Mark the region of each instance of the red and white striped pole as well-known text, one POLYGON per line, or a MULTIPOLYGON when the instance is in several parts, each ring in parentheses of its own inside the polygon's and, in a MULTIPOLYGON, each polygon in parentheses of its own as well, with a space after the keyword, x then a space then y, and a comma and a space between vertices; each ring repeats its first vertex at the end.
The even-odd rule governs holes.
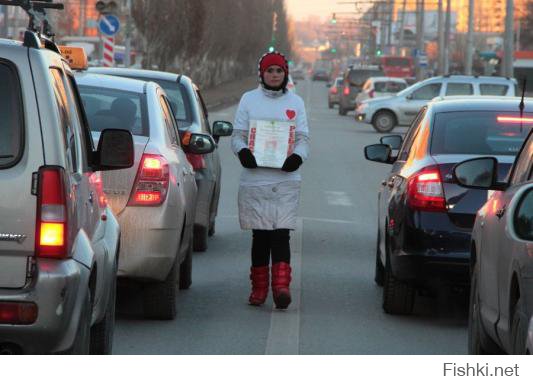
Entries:
POLYGON ((103 63, 104 67, 114 67, 115 62, 114 61, 114 54, 115 44, 114 42, 115 40, 113 36, 108 36, 104 35, 103 38, 103 44, 104 48, 103 53, 103 63))

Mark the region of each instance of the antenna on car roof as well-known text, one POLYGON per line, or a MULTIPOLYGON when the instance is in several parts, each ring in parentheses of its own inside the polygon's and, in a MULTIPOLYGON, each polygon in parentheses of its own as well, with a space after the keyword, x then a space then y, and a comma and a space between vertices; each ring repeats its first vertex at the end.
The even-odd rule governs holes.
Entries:
POLYGON ((0 5, 13 6, 18 6, 25 10, 29 17, 28 30, 35 33, 51 38, 53 38, 54 34, 50 25, 45 9, 52 9, 63 10, 65 6, 61 3, 54 3, 53 0, 0 0, 0 5))
POLYGON ((527 77, 524 77, 523 82, 522 96, 521 99, 519 106, 520 114, 520 121, 521 126, 520 128, 522 133, 523 129, 523 115, 525 107, 525 100, 524 102, 526 88, 527 82, 527 77))

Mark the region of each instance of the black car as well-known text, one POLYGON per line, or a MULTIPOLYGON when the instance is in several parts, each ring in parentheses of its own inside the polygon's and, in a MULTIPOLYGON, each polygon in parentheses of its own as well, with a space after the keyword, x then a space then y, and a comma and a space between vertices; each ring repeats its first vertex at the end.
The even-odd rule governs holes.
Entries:
MULTIPOLYGON (((218 142, 221 136, 230 136, 232 132, 232 123, 219 121, 210 126, 208 112, 199 89, 188 76, 171 73, 155 71, 118 68, 90 68, 89 72, 156 82, 165 90, 174 113, 181 135, 187 132, 209 134, 218 142)), ((221 181, 221 167, 218 149, 213 152, 205 155, 187 154, 187 158, 193 167, 198 188, 197 203, 194 228, 194 251, 205 251, 208 246, 208 236, 212 236, 215 232, 215 221, 218 209, 221 181)))
POLYGON ((461 98, 453 100, 444 100, 433 102, 421 110, 402 141, 402 136, 389 136, 381 138, 381 143, 365 147, 365 157, 370 160, 393 165, 392 169, 382 184, 378 197, 379 202, 375 281, 384 287, 383 296, 383 307, 385 312, 393 314, 412 314, 416 290, 440 280, 451 281, 456 284, 468 284, 470 277, 470 256, 471 234, 477 212, 487 199, 487 191, 462 187, 453 178, 452 171, 456 164, 468 159, 481 156, 492 156, 498 159, 498 176, 505 178, 527 134, 514 124, 498 120, 499 113, 509 114, 518 113, 519 100, 512 98, 468 99, 461 98), (400 150, 394 157, 392 152, 395 148, 400 150))
POLYGON ((346 115, 348 111, 355 110, 356 104, 356 97, 361 91, 364 84, 370 77, 384 76, 384 72, 377 66, 353 66, 355 67, 350 67, 343 73, 343 82, 340 95, 339 110, 338 109, 340 115, 346 115))
POLYGON ((316 69, 314 69, 312 73, 312 80, 315 81, 329 81, 330 77, 330 74, 328 70, 320 68, 316 69))

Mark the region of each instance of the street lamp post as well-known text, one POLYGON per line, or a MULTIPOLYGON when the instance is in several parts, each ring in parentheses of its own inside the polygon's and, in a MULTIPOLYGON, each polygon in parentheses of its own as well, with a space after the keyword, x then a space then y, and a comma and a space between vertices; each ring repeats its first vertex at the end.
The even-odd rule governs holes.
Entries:
POLYGON ((474 40, 473 36, 474 30, 474 0, 469 0, 469 10, 468 21, 467 44, 465 65, 465 75, 472 75, 473 58, 474 50, 474 40))
POLYGON ((514 5, 513 0, 507 0, 506 7, 505 29, 504 42, 504 57, 502 69, 502 76, 513 77, 513 64, 514 42, 514 5))

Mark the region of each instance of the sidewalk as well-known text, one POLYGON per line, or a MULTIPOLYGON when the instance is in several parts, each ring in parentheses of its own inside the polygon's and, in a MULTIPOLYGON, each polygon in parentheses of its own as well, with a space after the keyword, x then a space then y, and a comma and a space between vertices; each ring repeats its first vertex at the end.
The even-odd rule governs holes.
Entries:
POLYGON ((212 88, 203 90, 202 95, 207 105, 208 111, 212 112, 229 106, 238 102, 244 92, 254 89, 258 84, 257 76, 251 76, 246 78, 237 80, 232 82, 228 82, 212 88))

